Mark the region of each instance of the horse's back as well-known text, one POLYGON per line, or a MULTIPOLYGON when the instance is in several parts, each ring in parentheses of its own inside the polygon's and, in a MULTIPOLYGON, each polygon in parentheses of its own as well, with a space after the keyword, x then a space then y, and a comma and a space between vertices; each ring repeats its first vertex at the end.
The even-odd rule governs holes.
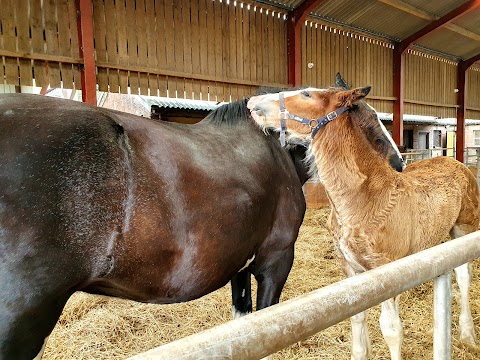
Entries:
POLYGON ((440 233, 445 234, 455 226, 461 228, 464 233, 469 233, 477 230, 479 223, 479 191, 477 181, 472 172, 462 163, 452 158, 442 156, 416 162, 407 166, 402 174, 410 178, 418 196, 417 200, 420 217, 435 217, 436 221, 426 221, 436 224, 436 229, 431 229, 430 234, 440 233), (430 201, 426 201, 426 197, 430 198, 430 201))

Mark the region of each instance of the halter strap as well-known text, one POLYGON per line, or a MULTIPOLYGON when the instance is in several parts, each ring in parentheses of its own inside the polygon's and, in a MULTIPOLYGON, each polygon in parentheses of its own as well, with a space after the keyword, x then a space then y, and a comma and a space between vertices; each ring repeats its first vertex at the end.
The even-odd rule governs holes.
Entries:
POLYGON ((333 111, 318 119, 312 120, 297 116, 289 113, 285 106, 284 99, 284 93, 280 91, 279 96, 279 118, 281 126, 280 139, 281 145, 285 147, 285 136, 287 128, 286 125, 286 119, 294 120, 309 126, 312 131, 310 137, 312 141, 318 131, 328 123, 333 120, 346 111, 350 109, 350 107, 343 106, 334 111, 333 111))

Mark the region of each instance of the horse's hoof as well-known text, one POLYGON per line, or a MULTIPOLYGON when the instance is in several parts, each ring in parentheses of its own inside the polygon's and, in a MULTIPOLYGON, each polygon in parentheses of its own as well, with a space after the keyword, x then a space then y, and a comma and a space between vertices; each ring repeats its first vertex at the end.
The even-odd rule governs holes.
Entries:
POLYGON ((463 344, 464 343, 472 345, 475 345, 476 341, 476 338, 474 333, 472 332, 467 332, 460 335, 460 340, 463 344))

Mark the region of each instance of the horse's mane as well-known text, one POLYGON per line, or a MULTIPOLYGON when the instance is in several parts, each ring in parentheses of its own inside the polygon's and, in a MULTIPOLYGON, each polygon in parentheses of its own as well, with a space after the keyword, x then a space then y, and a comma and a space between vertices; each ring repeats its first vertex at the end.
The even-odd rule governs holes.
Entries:
POLYGON ((222 105, 217 108, 211 112, 204 118, 203 122, 208 122, 217 125, 233 125, 249 120, 253 121, 251 117, 249 109, 247 108, 247 104, 248 98, 244 98, 244 99, 222 105))

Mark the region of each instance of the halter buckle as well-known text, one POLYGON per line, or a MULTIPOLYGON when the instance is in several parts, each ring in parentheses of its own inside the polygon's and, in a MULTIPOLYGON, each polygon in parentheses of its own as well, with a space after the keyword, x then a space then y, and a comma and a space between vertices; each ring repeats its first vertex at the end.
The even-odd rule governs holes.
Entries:
POLYGON ((334 111, 326 115, 326 118, 330 121, 331 121, 337 117, 338 116, 336 112, 337 111, 334 111))

